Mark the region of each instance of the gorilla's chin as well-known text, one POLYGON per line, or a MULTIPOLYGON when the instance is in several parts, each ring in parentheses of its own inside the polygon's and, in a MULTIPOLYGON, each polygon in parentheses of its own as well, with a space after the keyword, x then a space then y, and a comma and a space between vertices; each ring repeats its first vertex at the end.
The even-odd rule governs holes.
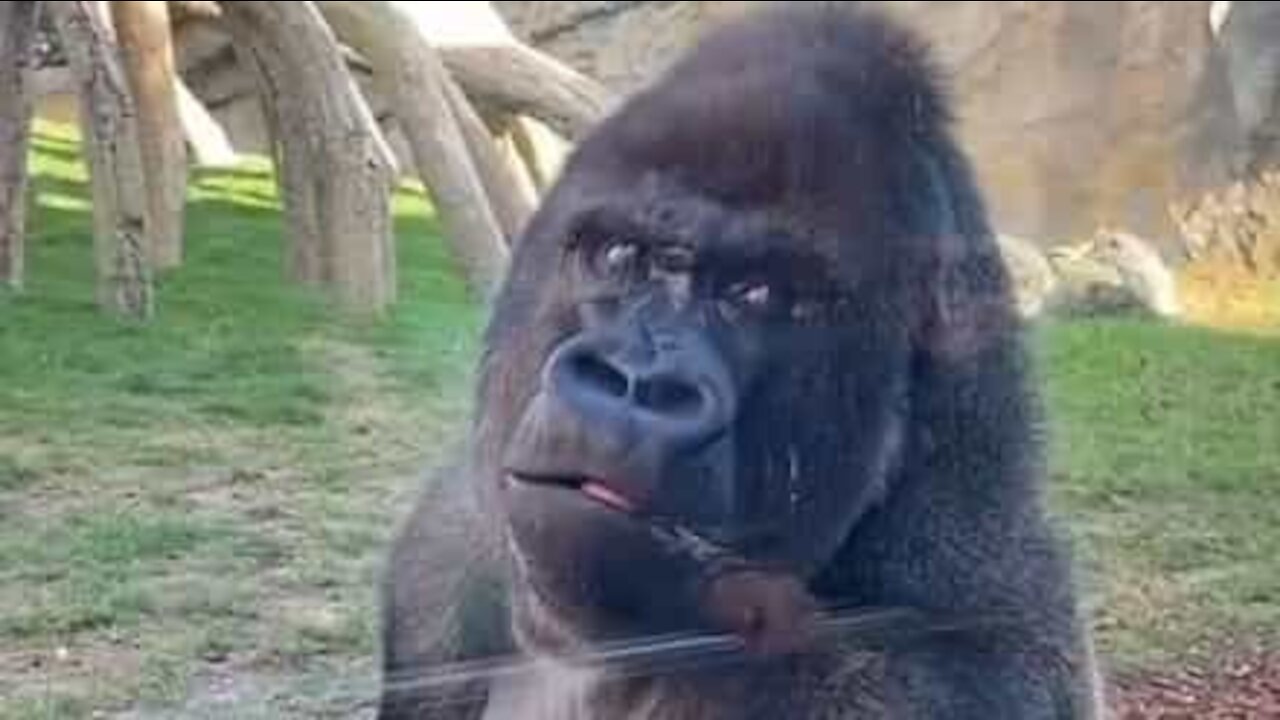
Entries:
POLYGON ((639 633, 668 632, 688 628, 697 622, 696 601, 697 581, 701 573, 696 563, 657 542, 646 519, 621 510, 615 501, 597 498, 587 482, 535 483, 508 480, 501 495, 515 551, 541 600, 556 614, 574 618, 575 629, 592 639, 639 633))
POLYGON ((684 529, 660 524, 626 510, 624 498, 618 498, 604 485, 593 489, 591 481, 531 482, 508 479, 502 495, 516 553, 539 602, 581 641, 592 642, 620 640, 682 632, 729 632, 739 637, 747 649, 769 656, 798 648, 806 642, 805 627, 817 607, 800 578, 784 570, 759 566, 684 529))

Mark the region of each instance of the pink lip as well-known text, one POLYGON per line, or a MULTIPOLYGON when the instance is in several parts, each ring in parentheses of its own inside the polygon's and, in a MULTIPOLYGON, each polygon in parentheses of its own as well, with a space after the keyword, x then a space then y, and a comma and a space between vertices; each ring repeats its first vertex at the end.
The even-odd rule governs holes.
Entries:
POLYGON ((621 512, 632 513, 636 510, 631 500, 604 484, 596 481, 589 480, 582 483, 580 490, 584 495, 613 509, 621 512))

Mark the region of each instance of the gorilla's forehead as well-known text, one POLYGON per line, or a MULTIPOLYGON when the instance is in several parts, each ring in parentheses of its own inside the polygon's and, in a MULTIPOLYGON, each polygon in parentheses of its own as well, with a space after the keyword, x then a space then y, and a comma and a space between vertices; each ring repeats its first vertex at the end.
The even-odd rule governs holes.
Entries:
POLYGON ((701 250, 713 250, 718 247, 732 248, 737 252, 749 252, 753 248, 804 246, 809 251, 836 259, 838 249, 831 233, 821 233, 813 225, 799 222, 777 207, 731 207, 656 172, 651 172, 626 185, 623 192, 599 196, 584 206, 572 221, 574 231, 624 233, 659 242, 677 243, 701 250))

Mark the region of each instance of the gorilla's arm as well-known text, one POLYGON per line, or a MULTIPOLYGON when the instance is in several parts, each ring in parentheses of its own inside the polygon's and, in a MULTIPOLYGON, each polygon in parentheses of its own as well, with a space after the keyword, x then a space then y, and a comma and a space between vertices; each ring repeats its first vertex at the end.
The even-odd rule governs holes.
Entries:
POLYGON ((491 520, 485 520, 463 472, 450 472, 431 478, 395 540, 383 586, 383 666, 385 689, 379 713, 381 720, 431 717, 445 720, 479 717, 487 699, 487 681, 439 676, 440 671, 459 664, 512 653, 502 561, 491 520))
POLYGON ((903 664, 903 673, 893 679, 909 718, 948 718, 954 720, 1085 720, 1095 717, 1093 699, 1081 691, 1080 673, 1069 658, 1058 657, 1049 652, 1005 650, 977 645, 967 648, 939 646, 913 654, 910 661, 903 664))

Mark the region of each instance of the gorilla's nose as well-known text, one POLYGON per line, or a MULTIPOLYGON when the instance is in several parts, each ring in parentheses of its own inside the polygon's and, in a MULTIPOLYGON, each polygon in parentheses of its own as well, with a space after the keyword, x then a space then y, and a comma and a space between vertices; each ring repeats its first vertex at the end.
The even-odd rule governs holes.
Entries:
POLYGON ((675 452, 705 443, 723 431, 729 423, 731 386, 717 359, 692 348, 677 345, 639 350, 633 347, 626 347, 606 337, 581 336, 567 342, 553 358, 549 370, 550 388, 588 430, 595 427, 610 435, 622 430, 675 452))
POLYGON ((575 392, 588 394, 621 410, 628 406, 660 417, 679 418, 694 417, 709 403, 708 392, 693 380, 673 372, 655 372, 648 368, 629 367, 590 349, 580 347, 567 360, 568 386, 575 392))

